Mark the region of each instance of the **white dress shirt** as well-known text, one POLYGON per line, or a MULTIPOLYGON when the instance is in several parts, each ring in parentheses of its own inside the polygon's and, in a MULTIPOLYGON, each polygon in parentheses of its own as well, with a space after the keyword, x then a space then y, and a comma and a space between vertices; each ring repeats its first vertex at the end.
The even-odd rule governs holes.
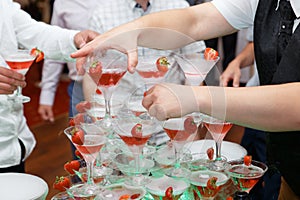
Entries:
MULTIPOLYGON (((213 0, 212 2, 220 12, 231 25, 238 30, 246 28, 253 26, 254 20, 255 15, 259 0, 213 0)), ((298 0, 290 0, 291 4, 291 5, 296 16, 298 18, 300 17, 300 1, 298 0)), ((294 30, 299 23, 300 19, 297 19, 296 18, 294 25, 294 30)), ((280 1, 281 0, 278 0, 278 6, 280 1)))
MULTIPOLYGON (((46 57, 54 59, 60 59, 71 60, 69 55, 76 50, 73 40, 77 31, 69 31, 57 27, 53 27, 41 22, 37 22, 30 17, 30 15, 20 9, 20 5, 10 0, 1 0, 0 3, 0 55, 6 48, 17 49, 19 45, 30 49, 36 46, 44 52, 46 57)), ((8 95, 0 95, 0 168, 8 167, 19 164, 21 157, 21 149, 18 141, 18 137, 24 144, 26 149, 25 159, 30 155, 36 143, 34 136, 27 126, 25 118, 23 114, 23 104, 8 100, 8 95)), ((7 66, 1 58, 0 60, 1 66, 7 66)))
MULTIPOLYGON (((51 19, 51 24, 56 25, 63 28, 77 30, 83 30, 88 29, 88 25, 90 16, 92 12, 96 5, 100 5, 100 3, 106 0, 84 0, 86 1, 78 0, 57 0, 54 2, 53 13, 51 19)), ((64 62, 55 61, 51 60, 45 60, 43 66, 41 87, 40 104, 47 105, 53 105, 55 97, 56 90, 58 85, 60 76, 64 67, 64 62)), ((71 80, 78 81, 82 81, 82 76, 78 76, 77 73, 76 67, 74 62, 68 62, 67 64, 69 72, 69 76, 71 80)))

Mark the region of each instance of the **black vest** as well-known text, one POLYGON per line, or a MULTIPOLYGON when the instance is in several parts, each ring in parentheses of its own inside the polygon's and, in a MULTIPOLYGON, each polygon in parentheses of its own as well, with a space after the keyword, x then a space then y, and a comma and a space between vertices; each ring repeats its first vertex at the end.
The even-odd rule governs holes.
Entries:
MULTIPOLYGON (((277 39, 279 30, 280 20, 279 10, 276 12, 277 0, 260 0, 258 6, 255 18, 254 29, 254 42, 255 56, 261 85, 282 84, 292 82, 300 82, 300 30, 299 25, 293 34, 289 43, 282 55, 281 61, 277 64, 276 55, 277 39)), ((300 196, 300 130, 295 132, 268 133, 268 152, 269 162, 276 165, 289 185, 298 196, 300 196)), ((282 113, 282 115, 289 115, 289 113, 282 113)), ((272 104, 272 100, 270 100, 270 104, 272 104)))

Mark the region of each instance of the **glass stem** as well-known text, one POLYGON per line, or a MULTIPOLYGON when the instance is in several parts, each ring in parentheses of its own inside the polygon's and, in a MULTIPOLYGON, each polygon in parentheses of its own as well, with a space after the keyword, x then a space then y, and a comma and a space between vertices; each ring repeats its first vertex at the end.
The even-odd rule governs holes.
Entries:
POLYGON ((21 86, 17 86, 17 91, 16 96, 22 96, 22 87, 21 86))
POLYGON ((138 153, 134 153, 135 165, 136 173, 139 174, 140 168, 140 154, 138 153))
POLYGON ((110 107, 111 109, 111 103, 110 99, 105 99, 105 105, 106 117, 110 117, 111 116, 111 112, 110 107))
POLYGON ((87 172, 87 184, 90 185, 94 185, 93 174, 93 170, 94 162, 86 162, 87 172))
POLYGON ((179 169, 181 165, 180 162, 179 152, 174 144, 174 149, 175 159, 175 163, 174 167, 175 169, 179 169))
POLYGON ((218 141, 217 143, 216 141, 216 160, 219 160, 217 161, 222 160, 221 155, 221 145, 222 141, 218 141))

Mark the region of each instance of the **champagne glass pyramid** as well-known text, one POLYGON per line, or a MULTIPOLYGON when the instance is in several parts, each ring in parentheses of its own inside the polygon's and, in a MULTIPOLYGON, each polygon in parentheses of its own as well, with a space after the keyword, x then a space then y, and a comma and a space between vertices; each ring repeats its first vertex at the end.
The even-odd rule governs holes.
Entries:
POLYGON ((171 118, 163 122, 163 128, 169 137, 172 143, 172 145, 174 149, 175 162, 173 167, 165 169, 164 172, 167 176, 176 177, 187 177, 189 174, 189 170, 180 166, 182 165, 180 164, 181 160, 180 155, 185 155, 180 151, 185 149, 182 147, 188 142, 193 141, 197 133, 198 127, 200 123, 200 121, 196 121, 192 115, 188 115, 180 118, 171 118))
POLYGON ((108 129, 111 128, 112 123, 111 110, 111 98, 116 86, 122 77, 123 77, 127 70, 127 59, 125 55, 121 53, 114 50, 109 50, 104 53, 96 50, 93 54, 88 57, 86 65, 86 70, 92 79, 96 84, 98 88, 103 94, 105 101, 105 109, 106 115, 104 120, 102 120, 102 125, 108 129))
MULTIPOLYGON (((7 52, 3 55, 3 56, 6 62, 12 70, 16 71, 24 75, 26 74, 36 57, 37 56, 33 54, 32 55, 31 50, 15 50, 17 51, 7 52)), ((22 89, 19 85, 17 88, 16 98, 17 98, 22 101, 21 102, 25 103, 30 101, 30 97, 22 95, 22 89)))
POLYGON ((233 183, 238 189, 237 194, 242 193, 244 192, 249 193, 251 190, 268 169, 268 167, 263 163, 258 161, 252 160, 252 156, 245 156, 244 159, 236 160, 228 162, 230 163, 229 167, 225 169, 225 172, 230 176, 233 183))
POLYGON ((195 86, 200 85, 201 82, 203 82, 209 72, 215 65, 218 61, 220 57, 216 57, 213 59, 209 60, 205 59, 204 54, 205 53, 200 53, 196 52, 198 53, 180 54, 174 54, 174 56, 177 62, 180 66, 184 73, 187 81, 187 84, 195 86))
POLYGON ((132 153, 134 157, 133 162, 129 162, 127 166, 123 166, 128 169, 125 171, 130 171, 133 176, 129 177, 129 179, 125 182, 130 185, 143 185, 148 182, 148 178, 142 174, 150 170, 151 166, 154 166, 154 160, 141 160, 142 151, 145 145, 151 136, 158 131, 159 125, 153 118, 140 118, 135 115, 129 110, 125 108, 115 119, 114 130, 120 137, 128 147, 132 153), (141 162, 147 162, 148 164, 143 163, 143 166, 141 162))
POLYGON ((213 161, 212 169, 219 171, 224 170, 226 163, 226 161, 222 158, 221 153, 221 145, 224 138, 228 132, 231 128, 233 124, 232 123, 217 119, 207 115, 201 114, 201 117, 204 125, 208 130, 211 134, 216 144, 216 158, 214 162, 213 161))
POLYGON ((101 188, 94 183, 93 176, 93 169, 95 161, 101 149, 106 142, 106 138, 104 134, 100 131, 96 132, 95 129, 89 132, 87 128, 84 129, 80 126, 72 126, 65 129, 64 132, 68 139, 73 143, 76 148, 82 155, 86 163, 87 171, 87 182, 81 185, 76 186, 69 189, 70 194, 75 197, 95 197, 100 191, 101 193, 101 188))

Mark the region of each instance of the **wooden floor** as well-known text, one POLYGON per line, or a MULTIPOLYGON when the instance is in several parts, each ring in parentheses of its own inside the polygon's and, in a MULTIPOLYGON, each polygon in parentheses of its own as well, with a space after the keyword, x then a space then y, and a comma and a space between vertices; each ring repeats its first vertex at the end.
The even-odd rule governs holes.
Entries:
POLYGON ((59 191, 52 189, 52 185, 54 181, 56 176, 62 176, 67 174, 63 168, 64 164, 72 159, 71 152, 70 144, 67 138, 63 133, 63 129, 67 127, 68 118, 67 114, 63 114, 65 115, 58 116, 54 124, 48 124, 40 125, 31 128, 31 129, 35 135, 37 141, 37 145, 34 151, 31 156, 27 159, 26 164, 26 171, 27 173, 36 175, 44 179, 48 183, 49 189, 47 200, 50 200, 52 196, 59 191))

